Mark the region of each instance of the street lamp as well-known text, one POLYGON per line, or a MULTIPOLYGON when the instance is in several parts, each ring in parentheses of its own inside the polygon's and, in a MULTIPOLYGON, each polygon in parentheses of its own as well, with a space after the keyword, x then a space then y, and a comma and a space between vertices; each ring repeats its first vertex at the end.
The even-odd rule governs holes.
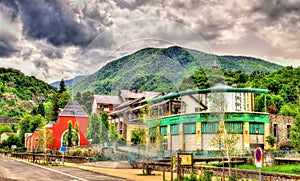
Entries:
POLYGON ((256 134, 256 147, 258 147, 258 135, 259 131, 257 127, 255 130, 256 134))

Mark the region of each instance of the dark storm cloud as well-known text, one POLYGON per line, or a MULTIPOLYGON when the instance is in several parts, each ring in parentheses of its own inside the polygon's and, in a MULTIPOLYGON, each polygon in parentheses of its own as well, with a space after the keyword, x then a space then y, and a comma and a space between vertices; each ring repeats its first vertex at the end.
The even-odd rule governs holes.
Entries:
POLYGON ((136 0, 132 3, 129 3, 124 0, 115 0, 117 6, 121 8, 122 9, 126 9, 124 8, 131 10, 133 10, 139 7, 140 6, 146 5, 145 4, 149 1, 147 0, 136 0))
MULTIPOLYGON (((12 0, 0 0, 0 4, 4 5, 4 6, 12 9, 11 14, 10 16, 12 21, 16 20, 16 19, 18 16, 19 8, 16 1, 12 0)), ((2 14, 4 10, 2 8, 1 10, 2 14)))
POLYGON ((284 0, 268 0, 270 1, 265 0, 263 1, 259 1, 259 4, 255 5, 252 9, 252 12, 256 12, 264 14, 268 17, 269 20, 274 21, 275 21, 283 17, 287 14, 292 13, 298 14, 299 16, 300 10, 300 1, 284 0))
POLYGON ((1 2, 13 8, 18 12, 23 24, 23 33, 30 38, 35 39, 44 39, 48 42, 56 46, 67 45, 75 45, 84 46, 91 42, 96 35, 96 30, 89 27, 84 24, 75 21, 73 12, 68 5, 64 1, 56 0, 51 1, 41 0, 20 0, 15 3, 7 3, 10 1, 3 1, 1 2))
POLYGON ((39 59, 33 60, 33 63, 37 70, 38 69, 44 69, 47 73, 49 69, 49 67, 46 60, 45 60, 41 58, 39 59))
POLYGON ((42 52, 43 55, 51 59, 60 59, 64 57, 63 54, 64 49, 57 47, 52 46, 48 44, 39 43, 35 44, 39 47, 42 52))
POLYGON ((16 40, 16 38, 10 34, 9 33, 1 32, 0 31, 1 36, 0 34, 0 57, 9 57, 15 53, 18 52, 18 49, 15 44, 16 40))

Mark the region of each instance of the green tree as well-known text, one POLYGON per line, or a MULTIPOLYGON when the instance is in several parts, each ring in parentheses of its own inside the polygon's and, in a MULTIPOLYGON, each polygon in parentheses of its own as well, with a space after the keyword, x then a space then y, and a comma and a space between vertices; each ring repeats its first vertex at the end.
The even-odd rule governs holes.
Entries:
POLYGON ((38 107, 37 108, 37 114, 39 114, 44 117, 45 117, 45 108, 43 104, 44 103, 39 103, 38 107))
POLYGON ((101 122, 100 127, 100 141, 104 142, 108 141, 109 135, 109 127, 108 116, 106 112, 103 112, 101 113, 100 122, 101 120, 100 124, 101 122))
POLYGON ((58 102, 59 96, 60 95, 56 93, 54 94, 53 94, 51 102, 51 107, 50 116, 50 120, 56 122, 58 114, 59 106, 58 102))
POLYGON ((72 144, 73 136, 72 125, 72 121, 68 121, 68 131, 65 133, 67 134, 66 137, 67 141, 67 145, 68 147, 72 147, 73 145, 72 144))
POLYGON ((65 79, 61 79, 59 86, 59 93, 62 93, 66 91, 66 88, 64 80, 65 79))
POLYGON ((93 114, 89 117, 88 130, 87 138, 92 140, 93 145, 94 144, 98 144, 100 141, 100 120, 96 113, 93 114))
POLYGON ((145 144, 146 142, 146 133, 145 129, 139 128, 135 129, 132 132, 132 134, 131 141, 136 144, 145 144))
POLYGON ((7 125, 0 125, 0 135, 5 132, 13 132, 13 130, 11 126, 7 125))
POLYGON ((300 115, 300 106, 298 104, 286 103, 288 104, 284 104, 281 109, 279 113, 283 115, 291 116, 295 116, 300 115))
POLYGON ((15 135, 9 135, 9 137, 0 144, 2 148, 4 148, 8 147, 8 150, 9 148, 10 150, 12 145, 16 145, 17 147, 21 147, 23 145, 21 140, 20 137, 19 137, 15 135))
POLYGON ((74 125, 75 129, 74 127, 75 131, 72 133, 74 133, 73 137, 74 139, 74 143, 77 147, 79 144, 79 124, 77 120, 75 123, 75 127, 74 125))
POLYGON ((28 114, 29 115, 25 115, 20 121, 19 124, 20 132, 19 136, 21 140, 22 143, 26 142, 25 141, 25 133, 33 133, 37 128, 41 128, 46 124, 46 120, 40 115, 34 116, 34 117, 28 114))
POLYGON ((90 114, 91 112, 92 107, 91 105, 91 101, 94 94, 94 93, 90 91, 86 91, 81 94, 80 92, 78 92, 76 93, 75 100, 79 101, 78 102, 87 113, 90 114))
POLYGON ((290 143, 293 148, 297 151, 299 152, 300 150, 300 116, 298 115, 292 126, 290 134, 290 143))
POLYGON ((71 99, 71 97, 69 93, 68 92, 64 92, 60 94, 57 102, 59 108, 64 108, 66 105, 71 99))
POLYGON ((39 140, 40 144, 42 147, 44 154, 45 152, 44 158, 45 156, 44 160, 46 163, 47 159, 47 154, 46 154, 49 147, 50 146, 52 145, 54 140, 53 135, 53 130, 46 128, 48 127, 42 127, 44 128, 39 131, 39 140))

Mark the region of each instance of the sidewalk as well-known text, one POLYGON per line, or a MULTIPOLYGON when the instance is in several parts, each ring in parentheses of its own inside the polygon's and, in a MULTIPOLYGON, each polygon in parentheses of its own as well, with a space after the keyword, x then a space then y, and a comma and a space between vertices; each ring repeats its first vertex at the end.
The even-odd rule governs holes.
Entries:
MULTIPOLYGON (((152 173, 156 174, 155 175, 147 176, 143 176, 139 175, 142 174, 142 169, 118 169, 102 168, 84 165, 85 164, 66 163, 64 164, 67 166, 71 166, 79 168, 107 174, 124 178, 131 180, 141 181, 139 180, 148 181, 163 181, 163 175, 162 171, 153 171, 152 173)), ((166 172, 166 180, 171 180, 171 174, 170 172, 166 172)), ((176 178, 176 174, 174 172, 174 179, 176 178)))

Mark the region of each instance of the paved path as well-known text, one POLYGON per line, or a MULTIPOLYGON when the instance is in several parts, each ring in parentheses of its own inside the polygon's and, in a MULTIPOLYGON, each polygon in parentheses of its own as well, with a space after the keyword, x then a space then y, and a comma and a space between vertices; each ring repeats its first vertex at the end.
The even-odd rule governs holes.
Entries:
POLYGON ((59 166, 49 167, 44 167, 9 158, 5 158, 0 156, 0 181, 33 181, 37 180, 42 181, 51 181, 55 180, 64 181, 87 181, 116 180, 120 181, 127 180, 121 178, 97 172, 90 171, 74 167, 59 166))

